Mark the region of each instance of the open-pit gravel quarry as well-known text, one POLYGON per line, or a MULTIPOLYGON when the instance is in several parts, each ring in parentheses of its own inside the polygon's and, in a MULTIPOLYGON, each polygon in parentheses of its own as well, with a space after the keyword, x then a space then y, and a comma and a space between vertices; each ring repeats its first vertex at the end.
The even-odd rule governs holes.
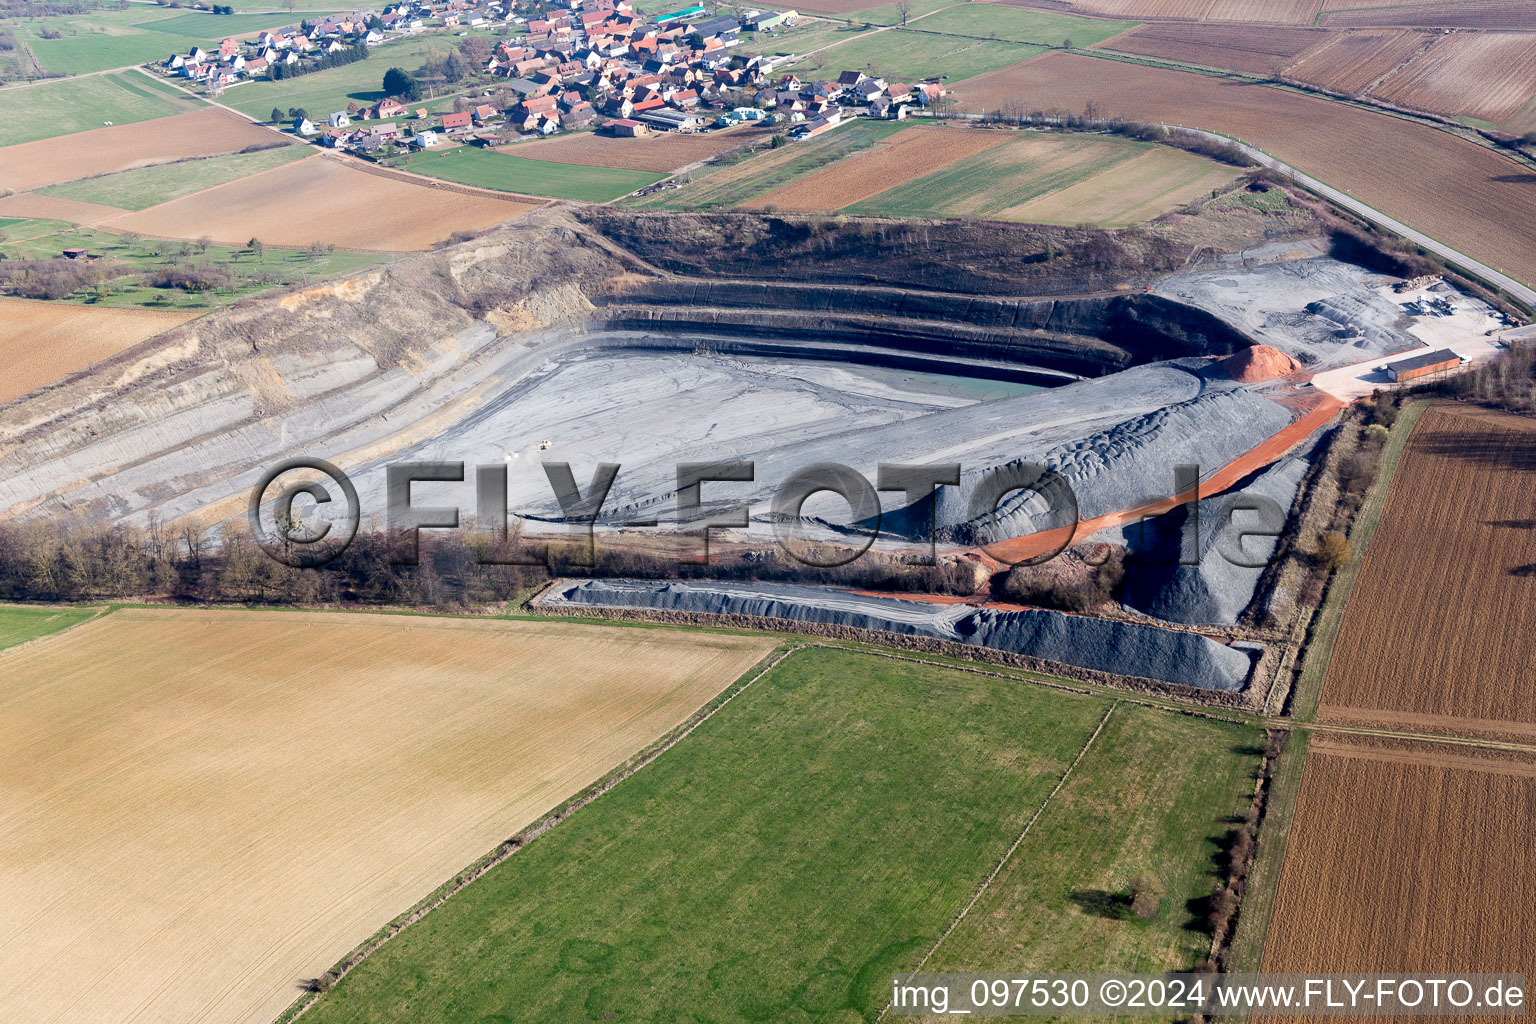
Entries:
MULTIPOLYGON (((384 525, 386 465, 442 460, 507 467, 510 509, 532 533, 561 531, 561 512, 540 463, 568 462, 583 489, 599 462, 621 466, 597 524, 607 530, 678 526, 678 463, 753 461, 752 481, 707 485, 706 501, 750 502, 745 543, 772 543, 771 496, 794 473, 816 463, 844 463, 874 482, 880 463, 960 463, 961 486, 942 488, 932 509, 939 543, 958 550, 1051 530, 1065 514, 1028 490, 1011 491, 991 513, 969 506, 977 481, 1000 467, 1035 462, 1070 484, 1083 522, 1141 508, 1175 494, 1176 466, 1244 481, 1287 510, 1306 466, 1273 443, 1323 402, 1306 377, 1422 346, 1384 276, 1335 259, 1314 239, 1276 242, 1080 294, 1005 284, 824 281, 810 262, 798 280, 688 274, 662 268, 664 252, 638 251, 616 211, 594 220, 551 207, 472 241, 308 291, 243 303, 167 332, 88 370, 0 407, 0 522, 70 514, 85 522, 217 526, 242 519, 250 490, 267 469, 295 454, 328 459, 356 482, 364 524, 384 525)), ((1065 616, 999 617, 939 610, 921 629, 1094 669, 1128 651, 1139 652, 1133 676, 1214 689, 1241 689, 1251 655, 1185 633, 1163 638, 1122 630, 1103 644, 1076 634, 1084 626, 1065 616), (1159 642, 1183 651, 1169 662, 1159 642)), ((1233 623, 1253 598, 1260 572, 1212 558, 1138 579, 1126 601, 1151 616, 1186 623, 1233 623)), ((905 497, 883 492, 883 545, 909 549, 924 542, 926 515, 900 515, 905 497)), ((476 509, 472 468, 463 483, 416 484, 414 503, 476 509)), ((832 537, 850 526, 846 502, 821 494, 803 512, 832 537)), ((1202 502, 1207 549, 1224 526, 1226 506, 1202 502)), ((803 617, 822 601, 808 590, 773 613, 803 617)), ((575 590, 564 599, 602 604, 596 592, 575 590)))

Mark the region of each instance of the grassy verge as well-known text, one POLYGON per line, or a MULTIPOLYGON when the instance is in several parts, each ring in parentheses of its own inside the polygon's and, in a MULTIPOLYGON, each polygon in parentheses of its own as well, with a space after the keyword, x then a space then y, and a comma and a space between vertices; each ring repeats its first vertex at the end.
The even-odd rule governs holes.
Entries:
POLYGON ((1234 935, 1228 951, 1227 970, 1234 972, 1256 972, 1260 970, 1264 945, 1277 893, 1305 763, 1309 736, 1304 730, 1291 732, 1285 749, 1277 760, 1270 786, 1263 824, 1259 832, 1234 935))
POLYGON ((1300 721, 1312 721, 1320 698, 1333 647, 1343 620, 1345 609, 1384 508, 1392 482, 1413 427, 1429 403, 1419 400, 1404 405, 1383 448, 1377 477, 1368 490, 1349 534, 1350 558, 1333 577, 1323 604, 1314 621, 1292 703, 1292 715, 1300 721))
POLYGON ((0 605, 0 650, 18 645, 81 623, 100 613, 100 607, 77 607, 0 605))
POLYGON ((1105 700, 1043 690, 1007 692, 985 678, 823 649, 798 652, 740 694, 685 741, 490 872, 363 962, 306 1016, 313 1021, 410 1020, 427 1004, 458 1020, 605 1020, 610 1012, 638 1019, 676 1019, 681 1007, 703 1019, 726 1021, 869 1017, 883 1005, 892 972, 920 957, 1051 791, 1103 716, 1105 700))

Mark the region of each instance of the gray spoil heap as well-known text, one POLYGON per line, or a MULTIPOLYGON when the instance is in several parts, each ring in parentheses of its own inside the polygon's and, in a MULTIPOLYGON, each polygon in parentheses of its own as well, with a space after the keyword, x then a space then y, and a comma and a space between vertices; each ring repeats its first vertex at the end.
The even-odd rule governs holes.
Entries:
POLYGON ((1251 604, 1267 564, 1279 547, 1278 537, 1245 532, 1266 528, 1259 514, 1244 506, 1247 496, 1267 497, 1288 517, 1308 465, 1310 445, 1239 484, 1232 491, 1194 503, 1196 524, 1188 524, 1189 505, 1150 520, 1098 532, 1091 540, 1122 545, 1128 549, 1122 599, 1126 606, 1162 620, 1194 625, 1233 625, 1251 604), (1196 564, 1181 564, 1181 557, 1197 559, 1196 564))
MULTIPOLYGON (((1060 473, 1073 488, 1084 518, 1138 506, 1170 494, 1177 464, 1212 473, 1282 429, 1293 414, 1254 391, 1201 371, 1194 357, 1227 353, 1247 342, 1211 315, 1145 294, 1049 300, 928 293, 921 290, 678 280, 557 208, 542 210, 480 238, 310 290, 240 303, 178 328, 66 381, 0 407, 0 520, 66 514, 72 521, 144 523, 189 517, 204 527, 240 516, 250 490, 267 469, 295 453, 330 459, 353 477, 369 523, 383 518, 386 465, 404 460, 506 465, 511 512, 553 522, 562 516, 540 463, 569 462, 584 487, 597 462, 623 466, 599 521, 608 526, 650 518, 676 523, 679 462, 755 460, 755 482, 710 487, 707 500, 751 501, 759 527, 778 486, 814 462, 842 462, 875 481, 879 463, 961 463, 962 487, 943 489, 937 511, 942 537, 970 545, 1056 526, 1061 513, 1017 491, 994 513, 972 515, 967 496, 983 473, 1017 462, 1039 463, 1060 473), (941 396, 924 374, 966 375, 966 384, 1029 381, 1063 385, 1029 393, 976 389, 941 396), (815 313, 815 330, 805 330, 801 307, 815 313)), ((434 491, 423 503, 475 508, 472 468, 463 488, 434 491)), ((904 537, 904 519, 926 525, 927 516, 891 516, 890 533, 904 537)), ((903 500, 888 492, 887 509, 896 512, 903 500)))
POLYGON ((1382 355, 1417 347, 1421 343, 1405 330, 1409 325, 1402 309, 1383 285, 1394 280, 1357 265, 1322 256, 1299 259, 1261 250, 1224 258, 1229 267, 1172 274, 1155 286, 1156 294, 1205 311, 1260 343, 1279 349, 1314 371, 1354 364, 1382 355))
POLYGON ((930 637, 1107 673, 1215 691, 1234 692, 1243 689, 1253 664, 1253 654, 1192 633, 1045 610, 1001 610, 869 596, 815 586, 724 582, 673 582, 634 580, 589 580, 560 583, 539 600, 549 607, 600 607, 769 618, 930 637))

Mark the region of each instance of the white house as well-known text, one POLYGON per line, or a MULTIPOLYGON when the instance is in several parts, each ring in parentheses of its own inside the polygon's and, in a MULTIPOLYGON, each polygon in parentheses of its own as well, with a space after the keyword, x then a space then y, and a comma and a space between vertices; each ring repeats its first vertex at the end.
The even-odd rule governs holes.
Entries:
POLYGON ((350 117, 345 111, 339 111, 330 114, 328 121, 329 126, 335 128, 344 128, 350 126, 351 122, 350 117))
POLYGON ((316 129, 313 123, 307 118, 295 118, 292 126, 294 131, 299 134, 307 136, 316 134, 316 129))
POLYGON ((434 131, 427 130, 416 133, 412 140, 414 145, 420 148, 428 148, 437 145, 439 141, 438 134, 434 131))

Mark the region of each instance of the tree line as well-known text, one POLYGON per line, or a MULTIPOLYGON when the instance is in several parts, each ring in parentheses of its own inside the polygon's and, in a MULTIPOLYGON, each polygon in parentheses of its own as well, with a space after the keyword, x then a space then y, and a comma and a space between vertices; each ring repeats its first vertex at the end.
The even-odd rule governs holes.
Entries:
POLYGON ((302 60, 290 65, 275 63, 268 68, 269 79, 276 81, 298 77, 312 73, 346 65, 367 59, 369 55, 368 46, 360 41, 335 52, 310 60, 302 60))
POLYGON ((0 600, 76 602, 142 599, 214 604, 235 603, 469 608, 522 600, 550 580, 563 577, 729 580, 816 583, 875 590, 957 594, 972 594, 980 583, 974 563, 952 559, 936 565, 919 565, 903 556, 872 552, 848 565, 827 569, 808 567, 777 550, 721 552, 708 565, 685 562, 672 555, 564 539, 494 543, 488 535, 465 531, 410 535, 363 530, 339 558, 321 568, 291 568, 266 555, 242 522, 207 531, 167 524, 88 526, 51 519, 0 525, 0 600))

